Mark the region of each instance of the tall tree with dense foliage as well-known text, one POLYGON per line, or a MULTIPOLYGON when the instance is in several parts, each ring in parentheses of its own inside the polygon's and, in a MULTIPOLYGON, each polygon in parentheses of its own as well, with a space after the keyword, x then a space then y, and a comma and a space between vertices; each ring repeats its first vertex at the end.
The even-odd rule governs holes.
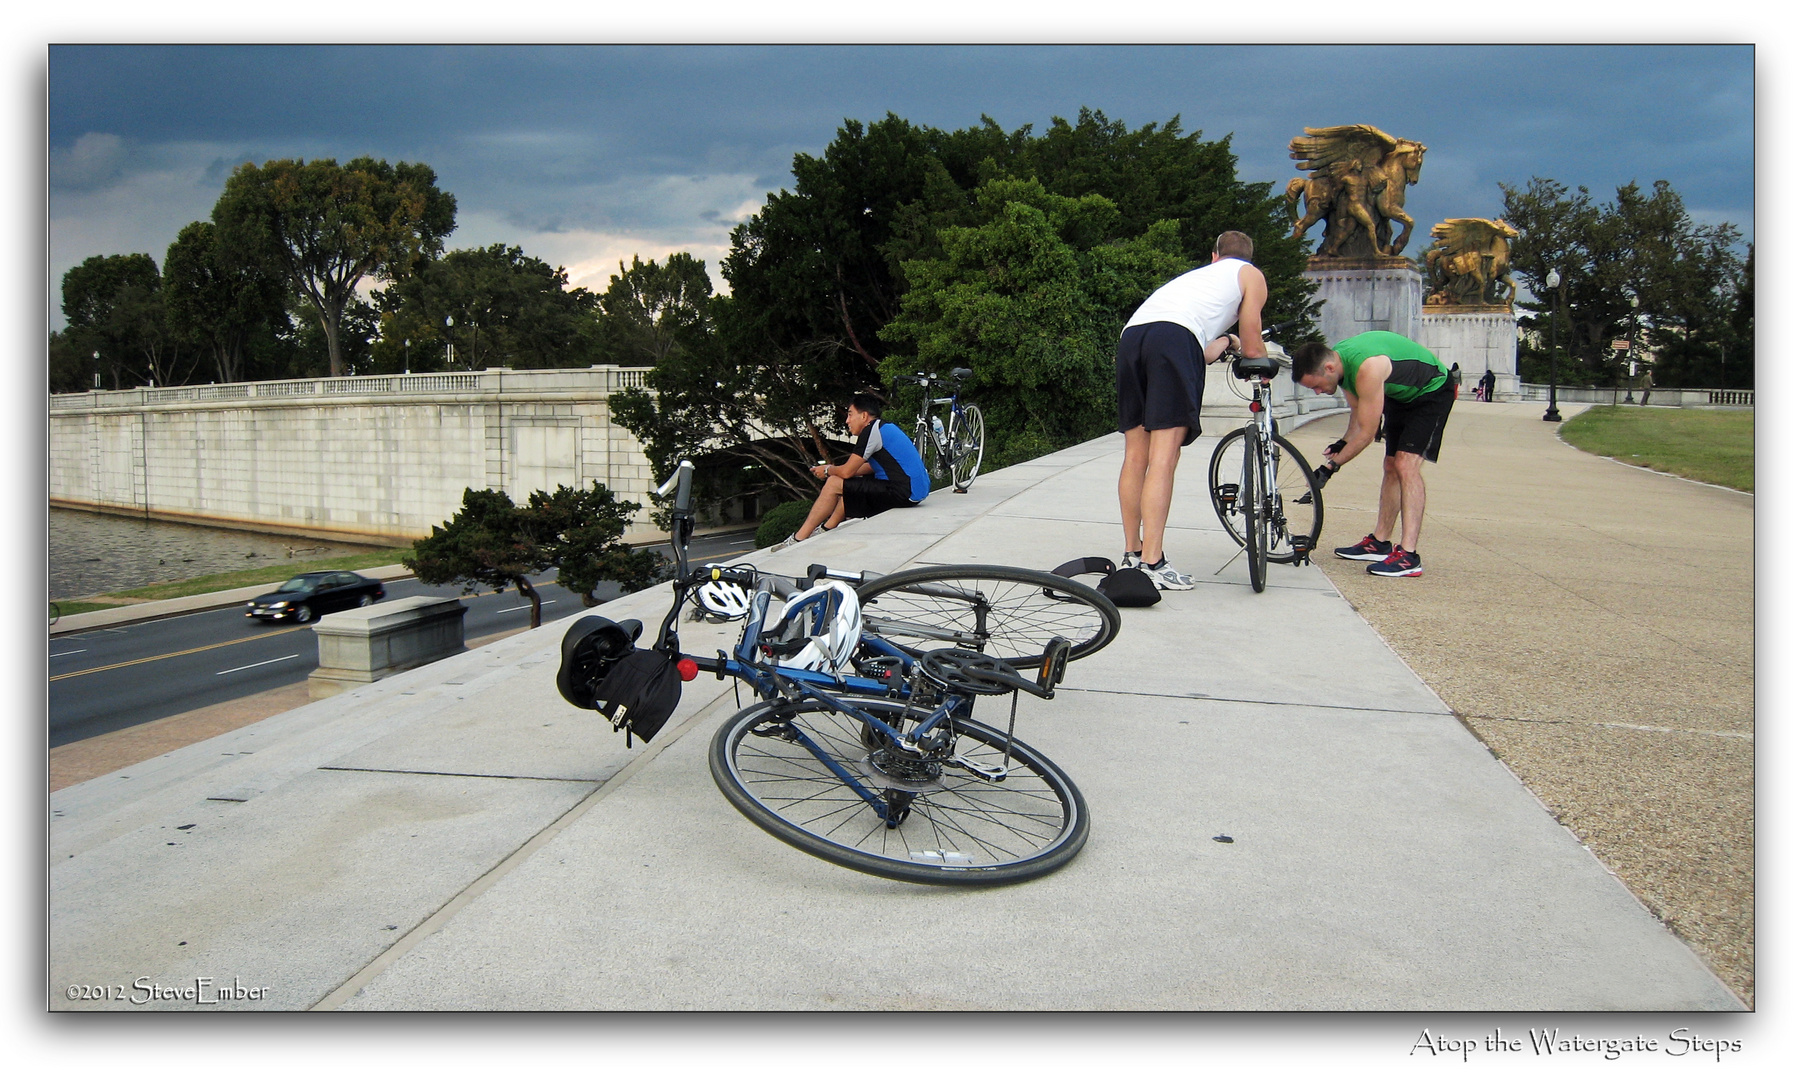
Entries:
POLYGON ((1521 231, 1511 250, 1514 270, 1533 296, 1519 300, 1529 337, 1521 344, 1521 373, 1529 380, 1547 380, 1551 319, 1555 319, 1560 378, 1566 382, 1619 386, 1627 370, 1611 342, 1621 339, 1635 341, 1641 357, 1655 351, 1658 384, 1712 385, 1733 372, 1749 377, 1748 365, 1727 366, 1727 375, 1720 374, 1721 350, 1741 348, 1732 323, 1744 300, 1745 263, 1736 253, 1742 235, 1734 225, 1703 226, 1693 221, 1680 195, 1665 181, 1657 181, 1647 193, 1634 182, 1617 188, 1614 200, 1598 204, 1584 186, 1574 189, 1549 179, 1535 178, 1523 188, 1502 184, 1505 219, 1521 231), (1554 268, 1563 282, 1554 297, 1543 281, 1554 268))
POLYGON ((287 296, 283 283, 257 263, 232 260, 220 247, 216 225, 208 221, 196 221, 183 228, 169 248, 164 265, 163 292, 170 328, 199 344, 210 356, 217 382, 237 382, 250 377, 250 353, 254 341, 290 330, 285 304, 287 296))
MULTIPOLYGON (((673 455, 708 456, 749 486, 808 496, 813 488, 804 467, 824 452, 849 393, 881 384, 901 370, 952 362, 950 343, 971 328, 952 324, 967 314, 951 295, 980 288, 970 275, 976 247, 998 240, 957 230, 1037 229, 1004 216, 980 194, 990 182, 1035 181, 1044 196, 1078 201, 1096 195, 1111 208, 1097 233, 1094 213, 1080 213, 1049 229, 1069 251, 1053 256, 1031 241, 992 249, 1029 265, 990 266, 991 271, 1054 282, 1083 312, 1064 321, 1096 351, 1082 370, 1110 361, 1111 342, 1132 308, 1162 281, 1105 268, 1113 245, 1136 243, 1134 259, 1154 250, 1171 258, 1156 270, 1165 278, 1208 261, 1213 237, 1230 228, 1250 233, 1271 286, 1270 322, 1297 321, 1296 338, 1306 332, 1312 290, 1303 280, 1305 245, 1288 237, 1284 203, 1263 184, 1238 182, 1228 140, 1209 142, 1180 130, 1179 119, 1134 130, 1085 108, 1074 124, 1057 119, 1043 137, 1026 127, 1008 133, 992 122, 948 134, 890 115, 870 124, 847 120, 821 156, 796 155, 794 189, 771 194, 762 210, 735 230, 722 270, 732 289, 711 308, 718 353, 694 350, 661 365, 653 380, 659 398, 621 401, 614 414, 649 444, 673 455), (1088 325, 1088 311, 1102 292, 1118 321, 1107 330, 1088 325), (911 297, 924 274, 931 297, 911 297), (1063 255, 1076 260, 1072 272, 1055 269, 1063 255)), ((976 369, 975 386, 991 383, 996 392, 1047 385, 1066 375, 1067 350, 1035 341, 1029 360, 999 364, 999 348, 958 352, 976 369), (1024 374, 1020 366, 1049 364, 1044 372, 1024 374)), ((1012 433, 1032 432, 1047 450, 1092 427, 1044 404, 1012 433)), ((1033 302, 1023 292, 1006 299, 1011 318, 1028 313, 1033 302)), ((1051 204, 1033 195, 1021 204, 1045 215, 1051 204)))
POLYGON ((1176 221, 1155 222, 1136 237, 1121 236, 1122 216, 1110 200, 1095 194, 1076 199, 1049 193, 1037 180, 992 180, 977 190, 977 225, 940 229, 941 257, 908 261, 904 268, 910 282, 899 316, 881 331, 887 343, 913 347, 888 359, 883 374, 893 380, 917 367, 940 371, 963 365, 975 372, 964 389, 983 405, 988 435, 988 460, 1000 467, 1106 433, 1116 424, 1112 347, 1126 318, 1147 293, 1187 267, 1176 221))
MULTIPOLYGON (((123 389, 127 382, 144 379, 162 386, 183 381, 194 368, 195 352, 179 334, 171 330, 164 302, 162 277, 154 260, 147 254, 92 256, 65 273, 62 285, 64 315, 68 324, 61 353, 98 358, 85 366, 109 376, 113 389, 123 389)), ((59 373, 71 367, 66 362, 59 365, 59 373)))
POLYGON ((454 346, 455 368, 474 371, 489 367, 542 368, 585 366, 594 361, 596 296, 584 288, 569 289, 567 271, 527 255, 517 246, 494 244, 484 248, 454 250, 420 265, 415 272, 375 295, 380 315, 380 336, 373 355, 379 371, 433 371, 449 366, 447 344, 454 346))
POLYGON ((222 245, 235 261, 261 265, 283 277, 311 308, 326 340, 330 375, 343 375, 347 369, 339 336, 344 316, 359 283, 368 275, 399 281, 442 250, 442 239, 455 227, 455 197, 437 188, 435 171, 421 163, 391 164, 363 156, 340 166, 334 159, 286 160, 242 164, 232 173, 212 213, 222 245))

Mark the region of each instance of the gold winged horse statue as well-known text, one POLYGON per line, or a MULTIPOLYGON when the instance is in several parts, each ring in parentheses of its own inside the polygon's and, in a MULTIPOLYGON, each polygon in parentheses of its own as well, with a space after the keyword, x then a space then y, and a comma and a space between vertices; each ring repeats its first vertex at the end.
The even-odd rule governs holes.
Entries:
POLYGON ((1304 199, 1306 212, 1295 214, 1294 238, 1299 238, 1322 218, 1326 223, 1325 235, 1317 254, 1324 257, 1397 256, 1405 247, 1415 222, 1404 210, 1405 187, 1417 183, 1427 146, 1415 141, 1396 138, 1370 125, 1347 125, 1305 130, 1305 135, 1290 141, 1290 155, 1309 176, 1289 181, 1286 197, 1291 209, 1304 199), (1391 221, 1401 222, 1401 234, 1390 243, 1391 221))
POLYGON ((1446 220, 1432 227, 1433 244, 1425 253, 1424 260, 1427 295, 1424 305, 1485 305, 1510 309, 1516 296, 1517 286, 1510 273, 1510 241, 1518 237, 1519 232, 1502 219, 1459 218, 1446 220))

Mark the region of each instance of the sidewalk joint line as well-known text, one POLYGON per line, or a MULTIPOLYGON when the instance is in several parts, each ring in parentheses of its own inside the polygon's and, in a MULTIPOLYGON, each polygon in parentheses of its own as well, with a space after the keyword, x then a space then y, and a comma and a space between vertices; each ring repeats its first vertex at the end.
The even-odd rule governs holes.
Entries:
POLYGON ((529 780, 593 784, 603 784, 605 780, 590 778, 474 773, 419 769, 384 768, 324 765, 317 768, 321 771, 331 771, 468 778, 513 780, 529 780))
POLYGON ((1092 688, 1063 685, 1058 690, 1087 693, 1158 698, 1169 700, 1253 704, 1299 708, 1421 716, 1455 716, 1453 712, 1447 710, 1443 712, 1421 710, 1280 701, 1185 693, 1172 694, 1092 688))

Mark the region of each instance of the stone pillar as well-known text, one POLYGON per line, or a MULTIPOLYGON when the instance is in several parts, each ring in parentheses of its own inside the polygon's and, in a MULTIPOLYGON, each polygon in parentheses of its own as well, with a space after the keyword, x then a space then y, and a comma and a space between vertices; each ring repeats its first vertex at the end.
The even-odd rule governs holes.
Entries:
POLYGON ((465 651, 463 632, 465 606, 459 598, 425 597, 406 598, 327 615, 315 624, 320 666, 308 677, 309 700, 317 700, 465 651))
POLYGON ((1367 331, 1380 330, 1393 332, 1417 341, 1421 334, 1420 321, 1423 296, 1422 277, 1405 258, 1369 260, 1325 259, 1314 258, 1303 276, 1318 285, 1318 298, 1323 301, 1317 324, 1328 345, 1367 331))
POLYGON ((1458 306, 1442 305, 1426 307, 1421 316, 1421 336, 1416 339, 1448 365, 1459 364, 1464 388, 1470 391, 1487 370, 1496 374, 1495 400, 1516 400, 1518 394, 1517 365, 1517 328, 1512 312, 1490 306, 1458 306))

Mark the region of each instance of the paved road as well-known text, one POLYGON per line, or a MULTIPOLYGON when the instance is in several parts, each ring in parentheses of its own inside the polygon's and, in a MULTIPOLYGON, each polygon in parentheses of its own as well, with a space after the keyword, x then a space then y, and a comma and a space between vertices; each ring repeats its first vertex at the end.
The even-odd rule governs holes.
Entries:
MULTIPOLYGON (((251 621, 237 605, 130 625, 99 628, 53 638, 49 651, 49 745, 58 746, 304 681, 317 664, 317 640, 310 627, 251 621)), ((514 592, 465 597, 464 640, 475 640, 526 627, 530 604, 514 592)), ((554 574, 534 583, 544 602, 543 619, 551 621, 580 606, 579 598, 554 584, 554 574)), ((732 533, 697 539, 693 550, 702 559, 727 557, 748 550, 749 533, 732 533)), ((461 596, 457 585, 427 586, 409 578, 387 582, 387 600, 419 596, 461 596)), ((603 602, 621 594, 617 585, 606 584, 596 593, 603 602)))

